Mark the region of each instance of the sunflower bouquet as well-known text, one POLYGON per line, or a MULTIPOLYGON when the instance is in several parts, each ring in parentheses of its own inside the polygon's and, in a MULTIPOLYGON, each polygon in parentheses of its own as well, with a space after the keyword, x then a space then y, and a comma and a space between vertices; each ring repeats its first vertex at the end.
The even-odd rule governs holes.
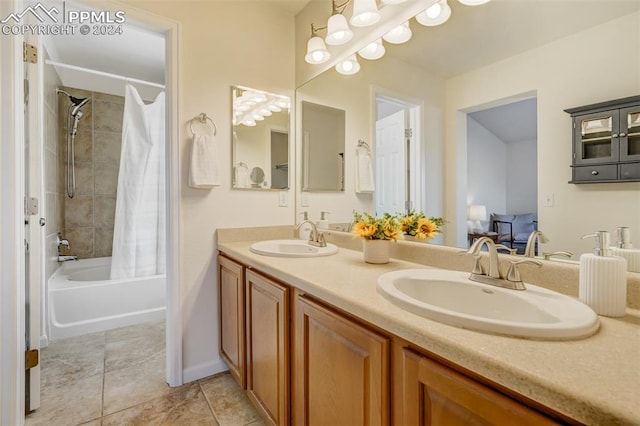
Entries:
POLYGON ((363 239, 372 240, 397 240, 400 236, 401 228, 398 218, 386 212, 380 219, 365 212, 359 213, 354 211, 353 215, 354 219, 353 230, 354 235, 363 239))
POLYGON ((401 231, 410 236, 420 239, 429 240, 442 233, 442 227, 446 222, 442 217, 426 217, 423 211, 417 212, 412 210, 404 214, 399 215, 397 219, 399 222, 401 227, 401 231))

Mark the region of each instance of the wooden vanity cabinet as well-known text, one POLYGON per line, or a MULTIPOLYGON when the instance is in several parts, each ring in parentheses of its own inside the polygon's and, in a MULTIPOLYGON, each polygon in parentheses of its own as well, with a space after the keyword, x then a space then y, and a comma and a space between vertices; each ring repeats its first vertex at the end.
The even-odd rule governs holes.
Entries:
POLYGON ((375 332, 323 305, 298 293, 295 298, 293 386, 292 416, 294 425, 386 425, 390 423, 389 396, 390 381, 389 374, 389 359, 390 343, 388 338, 375 332))
POLYGON ((289 357, 290 352, 289 337, 289 288, 249 269, 246 273, 246 304, 247 394, 264 419, 275 425, 289 425, 289 372, 290 368, 289 357))
POLYGON ((218 255, 218 279, 219 285, 218 289, 219 311, 219 346, 221 355, 228 365, 232 375, 244 390, 246 386, 246 370, 245 365, 246 361, 245 342, 245 270, 243 266, 223 256, 218 255))
POLYGON ((505 395, 433 359, 402 345, 394 344, 393 350, 394 362, 394 424, 411 425, 445 425, 449 426, 464 425, 502 425, 506 426, 517 425, 550 425, 567 424, 564 422, 560 423, 520 402, 505 395))

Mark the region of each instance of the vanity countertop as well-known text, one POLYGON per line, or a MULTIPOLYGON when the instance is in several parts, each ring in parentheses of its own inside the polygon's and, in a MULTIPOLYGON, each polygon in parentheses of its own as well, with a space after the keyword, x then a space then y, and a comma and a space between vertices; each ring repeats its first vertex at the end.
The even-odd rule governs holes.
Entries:
POLYGON ((592 337, 575 341, 537 341, 487 334, 458 328, 424 318, 401 309, 380 295, 376 289, 378 276, 389 271, 412 268, 427 268, 427 266, 392 258, 388 264, 374 265, 364 263, 361 252, 342 248, 334 256, 302 259, 268 257, 255 254, 248 249, 253 241, 218 243, 218 249, 232 258, 285 282, 359 318, 415 344, 585 424, 595 425, 628 424, 640 425, 640 311, 628 309, 625 317, 617 318, 600 317, 600 330, 592 337))

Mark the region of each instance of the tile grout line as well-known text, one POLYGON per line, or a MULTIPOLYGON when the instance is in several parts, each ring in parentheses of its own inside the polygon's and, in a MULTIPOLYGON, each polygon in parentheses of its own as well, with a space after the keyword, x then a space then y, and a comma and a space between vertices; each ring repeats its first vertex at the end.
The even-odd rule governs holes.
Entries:
POLYGON ((197 380, 200 391, 203 395, 208 406, 216 423, 218 426, 222 426, 211 403, 207 394, 204 390, 202 386, 202 382, 201 380, 197 380))

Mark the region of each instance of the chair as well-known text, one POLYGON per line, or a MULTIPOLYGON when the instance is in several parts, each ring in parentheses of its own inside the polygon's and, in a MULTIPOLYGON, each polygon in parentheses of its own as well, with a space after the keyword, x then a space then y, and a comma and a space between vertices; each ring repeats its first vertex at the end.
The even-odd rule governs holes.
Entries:
POLYGON ((533 213, 509 215, 492 213, 490 216, 490 222, 492 231, 498 233, 498 242, 506 246, 517 250, 517 254, 523 254, 526 246, 529 235, 537 229, 537 223, 534 219, 533 213))

